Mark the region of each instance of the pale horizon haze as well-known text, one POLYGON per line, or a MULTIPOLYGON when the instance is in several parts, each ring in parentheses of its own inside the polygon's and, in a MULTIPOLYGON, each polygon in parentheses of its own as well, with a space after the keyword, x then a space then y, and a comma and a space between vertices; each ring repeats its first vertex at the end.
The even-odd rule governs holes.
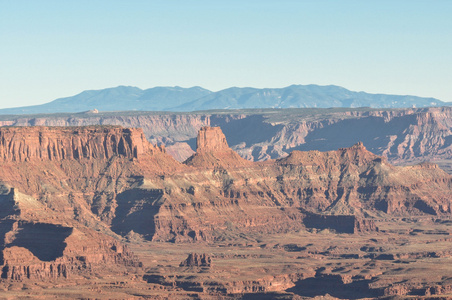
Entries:
POLYGON ((86 90, 110 88, 120 85, 136 86, 143 89, 159 86, 199 86, 215 91, 230 87, 278 88, 296 84, 338 85, 354 91, 432 97, 447 102, 452 102, 452 1, 445 0, 429 1, 412 0, 384 1, 295 1, 237 0, 227 1, 114 1, 0 0, 0 108, 15 107, 42 104, 63 97, 71 96, 86 90))

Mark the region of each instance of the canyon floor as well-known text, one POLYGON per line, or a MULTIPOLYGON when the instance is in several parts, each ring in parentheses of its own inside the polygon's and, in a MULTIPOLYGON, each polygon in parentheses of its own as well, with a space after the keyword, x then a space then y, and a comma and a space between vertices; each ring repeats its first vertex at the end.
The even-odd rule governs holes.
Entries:
POLYGON ((379 231, 355 234, 338 234, 328 230, 304 230, 287 234, 259 235, 251 236, 228 243, 171 243, 140 241, 132 241, 127 244, 143 264, 143 269, 131 269, 124 274, 101 273, 63 281, 33 282, 10 282, 1 284, 1 297, 6 299, 23 298, 59 299, 64 298, 121 299, 147 298, 160 299, 292 299, 327 298, 350 299, 375 298, 390 299, 403 295, 408 298, 425 299, 445 299, 452 296, 452 272, 451 268, 452 252, 450 245, 452 241, 452 220, 424 218, 383 219, 377 223, 379 231), (205 254, 209 259, 209 263, 196 262, 191 265, 180 266, 190 253, 205 254))

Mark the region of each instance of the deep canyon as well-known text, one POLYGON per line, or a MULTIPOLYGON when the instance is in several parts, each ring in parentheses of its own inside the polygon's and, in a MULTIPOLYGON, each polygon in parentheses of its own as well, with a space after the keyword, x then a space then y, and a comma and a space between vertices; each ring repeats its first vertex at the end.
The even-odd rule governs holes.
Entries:
POLYGON ((425 108, 421 109, 319 109, 203 112, 197 113, 103 113, 91 112, 70 115, 2 116, 0 131, 0 248, 1 288, 5 297, 79 298, 234 299, 299 299, 321 296, 345 299, 411 297, 421 298, 448 297, 452 294, 452 275, 450 269, 452 222, 452 176, 448 173, 452 156, 452 108, 425 108))

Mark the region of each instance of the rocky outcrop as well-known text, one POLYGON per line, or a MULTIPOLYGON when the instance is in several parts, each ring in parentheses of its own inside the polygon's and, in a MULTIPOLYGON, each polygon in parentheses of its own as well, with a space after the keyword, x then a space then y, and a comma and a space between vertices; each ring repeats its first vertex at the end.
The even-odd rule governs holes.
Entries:
POLYGON ((5 232, 3 242, 0 246, 0 260, 1 278, 15 280, 46 280, 63 279, 84 274, 90 274, 109 265, 121 268, 129 266, 140 267, 141 263, 136 258, 127 248, 111 238, 101 234, 92 232, 90 229, 69 227, 48 223, 37 223, 22 221, 11 222, 3 220, 0 224, 0 228, 5 232))
POLYGON ((197 148, 196 153, 187 159, 184 163, 191 166, 206 168, 219 167, 226 168, 250 165, 250 162, 241 157, 228 146, 225 136, 219 127, 202 127, 199 131, 197 139, 197 148))
POLYGON ((303 220, 304 225, 308 228, 325 229, 331 229, 338 233, 353 233, 371 231, 379 231, 375 224, 374 220, 368 219, 362 219, 357 217, 353 215, 326 215, 316 214, 308 212, 303 220))
MULTIPOLYGON (((395 167, 389 164, 386 159, 369 152, 361 142, 351 147, 327 152, 312 151, 306 152, 294 151, 287 157, 279 160, 259 163, 246 162, 242 165, 240 159, 229 160, 223 153, 234 153, 231 149, 226 150, 220 134, 215 133, 211 141, 214 146, 210 147, 208 139, 201 135, 204 149, 187 160, 186 164, 195 168, 186 169, 183 173, 165 177, 165 183, 154 180, 154 188, 160 186, 158 198, 147 196, 156 203, 162 203, 158 207, 150 205, 145 210, 153 212, 155 221, 152 226, 140 226, 150 228, 153 240, 184 242, 208 241, 231 238, 235 235, 256 232, 265 233, 288 232, 302 229, 304 226, 350 233, 378 230, 373 220, 387 214, 398 216, 432 214, 440 216, 450 214, 450 202, 446 193, 451 187, 451 178, 433 164, 426 164, 410 167, 395 167), (206 150, 216 149, 219 144, 221 150, 206 150)), ((133 208, 143 200, 128 198, 133 208)), ((152 192, 146 188, 141 194, 152 192)))
MULTIPOLYGON (((300 279, 315 275, 311 271, 288 274, 283 274, 274 276, 270 275, 266 276, 262 274, 261 278, 256 279, 242 278, 229 278, 229 280, 218 280, 216 275, 215 278, 196 281, 193 276, 184 276, 173 274, 148 274, 143 277, 147 282, 167 286, 176 286, 184 290, 192 292, 199 292, 218 296, 221 295, 227 295, 233 298, 240 298, 244 295, 249 294, 260 299, 273 299, 278 297, 285 296, 289 299, 293 298, 293 294, 288 293, 284 293, 285 290, 294 287, 296 282, 300 279)), ((187 266, 180 266, 177 273, 182 273, 187 266)), ((194 268, 187 268, 192 272, 194 268)))
POLYGON ((431 286, 423 284, 394 284, 384 289, 384 295, 387 296, 412 296, 410 297, 416 296, 429 299, 446 299, 450 298, 450 294, 452 291, 452 285, 431 285, 431 286))
MULTIPOLYGON (((125 271, 129 266, 140 267, 140 263, 132 253, 118 241, 104 233, 100 233, 86 227, 89 223, 89 216, 85 220, 83 202, 72 195, 72 188, 70 184, 64 183, 65 178, 54 179, 48 173, 62 167, 63 161, 69 161, 73 168, 79 169, 80 165, 74 162, 81 160, 91 160, 95 158, 86 158, 62 157, 44 160, 38 156, 28 156, 26 162, 14 160, 14 154, 9 161, 0 163, 5 171, 15 168, 15 173, 3 174, 0 186, 0 267, 1 279, 18 281, 35 280, 43 281, 62 280, 70 278, 95 274, 102 270, 111 268, 125 271), (37 184, 37 198, 20 192, 17 188, 13 188, 14 180, 8 184, 3 182, 18 175, 26 181, 37 180, 33 185, 37 184), (50 202, 46 197, 52 198, 50 202)), ((24 145, 31 145, 30 140, 25 137, 21 139, 24 145)), ((96 160, 105 162, 107 158, 103 157, 96 160)), ((14 139, 18 138, 18 131, 14 135, 14 139)), ((67 133, 63 130, 62 138, 67 133)), ((80 179, 81 173, 75 174, 80 179)), ((56 137, 58 132, 52 132, 56 137)), ((125 158, 128 162, 131 158, 125 158)))
POLYGON ((212 265, 212 257, 204 253, 200 254, 196 253, 190 253, 187 258, 187 259, 180 263, 179 267, 211 267, 212 265))
MULTIPOLYGON (((129 266, 137 267, 141 267, 141 263, 136 258, 133 254, 117 242, 113 241, 105 243, 105 237, 98 236, 99 240, 93 240, 89 241, 90 245, 85 241, 81 244, 66 245, 71 249, 67 249, 61 257, 46 261, 41 260, 31 253, 27 245, 17 246, 8 246, 3 250, 4 262, 1 268, 1 279, 24 281, 25 280, 36 280, 45 281, 59 279, 66 279, 83 275, 93 274, 102 270, 106 271, 113 266, 119 269, 129 266)), ((43 242, 47 242, 49 247, 54 245, 43 237, 43 242)))
POLYGON ((197 144, 197 150, 196 148, 197 153, 210 152, 214 152, 229 151, 230 149, 227 143, 226 138, 223 133, 219 127, 203 127, 198 131, 197 144))

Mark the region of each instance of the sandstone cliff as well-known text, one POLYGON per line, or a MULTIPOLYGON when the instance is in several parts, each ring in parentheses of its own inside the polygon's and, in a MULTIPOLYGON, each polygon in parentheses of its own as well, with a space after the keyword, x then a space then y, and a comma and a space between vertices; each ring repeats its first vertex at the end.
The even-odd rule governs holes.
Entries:
POLYGON ((352 147, 328 152, 311 151, 307 152, 295 151, 285 158, 275 161, 256 163, 245 161, 228 148, 219 128, 202 128, 198 136, 198 151, 184 163, 193 167, 161 179, 148 179, 134 191, 127 194, 127 201, 122 207, 138 216, 140 210, 154 216, 154 221, 124 218, 118 221, 117 232, 124 234, 134 226, 149 229, 144 234, 153 240, 178 241, 191 241, 229 239, 236 235, 257 232, 285 232, 302 229, 304 220, 309 228, 319 222, 326 224, 328 228, 343 232, 352 232, 378 229, 370 218, 380 218, 387 214, 399 216, 416 215, 450 215, 451 205, 448 193, 451 188, 451 177, 434 165, 426 164, 410 167, 396 167, 389 164, 387 160, 369 152, 361 142, 352 147), (340 219, 351 215, 350 225, 345 226, 340 219))
MULTIPOLYGON (((161 148, 150 145, 144 138, 140 130, 114 127, 62 128, 32 127, 29 135, 25 128, 2 128, 0 135, 4 137, 4 154, 0 179, 28 199, 19 214, 28 221, 58 224, 71 224, 70 227, 87 226, 108 234, 112 231, 125 237, 136 234, 148 240, 185 241, 228 240, 240 235, 259 233, 289 232, 315 226, 319 222, 333 224, 328 228, 342 232, 377 230, 372 220, 387 216, 430 215, 451 215, 450 191, 452 178, 432 163, 408 167, 396 167, 389 164, 386 159, 369 152, 361 142, 351 147, 327 152, 311 151, 307 152, 295 151, 285 158, 254 163, 242 158, 230 149, 220 128, 203 127, 198 134, 197 152, 183 164, 177 162, 161 148), (335 226, 343 216, 353 216, 348 227, 335 226), (57 149, 47 156, 48 149, 57 149), (63 145, 62 149, 48 145, 63 145), (26 209, 34 205, 40 209, 26 209), (91 153, 78 156, 73 153, 91 153)), ((10 214, 18 214, 13 209, 10 214)))
POLYGON ((371 152, 387 157, 391 161, 400 164, 426 160, 450 160, 452 156, 452 108, 448 107, 436 108, 406 109, 304 109, 256 111, 237 111, 216 113, 168 114, 161 114, 137 112, 86 114, 76 114, 64 116, 53 115, 33 117, 26 116, 3 118, 0 122, 0 126, 60 126, 117 125, 142 128, 146 136, 152 143, 165 145, 177 160, 183 161, 193 154, 196 146, 195 139, 199 129, 204 126, 219 126, 223 129, 231 147, 246 159, 258 161, 286 156, 293 150, 314 150, 327 151, 350 146, 361 140, 371 152))
POLYGON ((40 127, 22 128, 0 128, 0 155, 2 170, 0 186, 0 266, 3 279, 23 280, 30 279, 51 280, 84 274, 94 274, 103 268, 110 267, 124 270, 129 266, 141 265, 128 250, 117 240, 111 237, 112 233, 107 225, 113 213, 110 209, 116 205, 114 199, 115 192, 128 187, 126 179, 131 177, 130 168, 139 158, 146 162, 146 167, 161 169, 163 165, 170 170, 178 163, 165 154, 164 148, 155 147, 147 142, 141 130, 110 127, 90 127, 56 128, 40 127), (170 163, 165 165, 165 158, 169 159, 170 163))
POLYGON ((110 265, 120 269, 128 266, 141 267, 140 263, 126 247, 116 240, 108 236, 96 232, 76 222, 64 218, 53 210, 49 209, 39 201, 29 196, 19 193, 14 189, 3 186, 3 193, 0 197, 0 207, 2 212, 0 216, 0 266, 2 279, 21 281, 28 280, 36 280, 43 281, 63 279, 96 273, 110 265))
POLYGON ((54 160, 73 159, 108 159, 114 156, 122 156, 128 158, 136 158, 146 152, 163 151, 161 149, 154 147, 147 142, 142 131, 133 129, 127 129, 109 126, 105 127, 64 127, 60 128, 40 127, 28 127, 24 128, 18 127, 13 128, 3 127, 0 131, 0 158, 6 161, 54 160))

